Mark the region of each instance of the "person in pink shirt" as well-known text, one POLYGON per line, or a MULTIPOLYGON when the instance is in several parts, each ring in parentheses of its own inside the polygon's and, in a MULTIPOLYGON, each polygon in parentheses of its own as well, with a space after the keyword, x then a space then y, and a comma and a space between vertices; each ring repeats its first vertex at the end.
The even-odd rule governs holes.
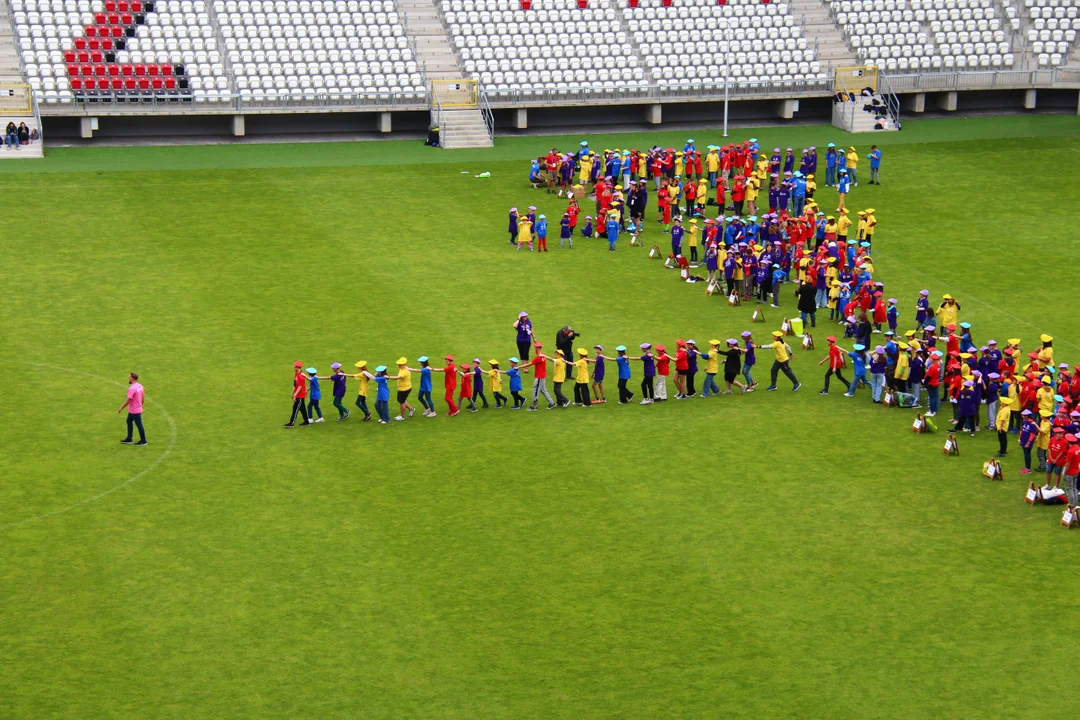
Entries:
POLYGON ((131 372, 128 379, 129 385, 126 401, 118 408, 118 414, 127 409, 127 437, 120 442, 124 444, 132 444, 143 446, 147 445, 144 429, 141 418, 143 410, 144 394, 144 388, 138 381, 138 373, 131 372), (133 427, 138 427, 140 438, 139 442, 133 443, 133 427))

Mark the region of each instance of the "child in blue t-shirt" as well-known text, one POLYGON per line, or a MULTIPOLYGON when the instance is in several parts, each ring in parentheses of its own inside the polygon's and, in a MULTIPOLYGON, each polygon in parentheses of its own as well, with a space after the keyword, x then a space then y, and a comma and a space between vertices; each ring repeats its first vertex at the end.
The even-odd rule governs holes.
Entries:
POLYGON ((313 423, 324 422, 323 414, 320 407, 321 391, 316 369, 310 366, 306 371, 308 373, 309 387, 309 397, 308 414, 313 423), (316 412, 318 416, 318 420, 314 419, 316 412))
POLYGON ((422 356, 417 360, 421 363, 420 374, 420 382, 418 394, 419 399, 424 409, 423 416, 428 417, 436 417, 432 399, 432 384, 431 369, 429 365, 429 360, 427 356, 422 356))
POLYGON ((514 401, 512 409, 518 410, 525 406, 525 399, 522 393, 522 381, 519 368, 517 366, 520 361, 516 356, 509 358, 511 365, 510 369, 505 372, 509 379, 510 391, 514 401))

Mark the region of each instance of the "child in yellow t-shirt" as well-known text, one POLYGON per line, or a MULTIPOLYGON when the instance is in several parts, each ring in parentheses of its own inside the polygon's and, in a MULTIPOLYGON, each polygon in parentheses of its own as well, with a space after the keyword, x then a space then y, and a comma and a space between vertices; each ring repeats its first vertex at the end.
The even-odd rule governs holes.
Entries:
POLYGON ((492 359, 489 363, 490 368, 488 372, 490 387, 496 403, 496 409, 500 409, 508 403, 508 398, 501 394, 502 386, 502 379, 498 361, 492 359))

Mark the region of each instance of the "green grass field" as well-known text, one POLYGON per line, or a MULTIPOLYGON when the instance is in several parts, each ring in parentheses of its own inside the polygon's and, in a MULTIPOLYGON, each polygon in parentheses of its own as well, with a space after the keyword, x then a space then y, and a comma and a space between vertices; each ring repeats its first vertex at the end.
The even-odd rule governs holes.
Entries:
MULTIPOLYGON (((383 426, 351 420, 285 431, 293 361, 389 364, 399 356, 508 357, 516 352, 511 322, 527 308, 543 341, 571 322, 587 346, 731 337, 750 326, 751 307, 731 309, 623 243, 613 257, 599 240, 542 256, 507 249, 506 208, 536 204, 551 217, 564 206, 525 182, 527 157, 581 137, 505 139, 492 150, 443 152, 404 142, 311 145, 52 150, 43 163, 0 163, 6 210, 0 257, 0 351, 9 387, 0 415, 0 717, 6 718, 1037 718, 1072 717, 1069 685, 1078 648, 1070 636, 1077 534, 1057 527, 1060 510, 1025 505, 1018 449, 1009 455, 1006 482, 992 483, 979 474, 997 439, 962 437, 960 458, 941 455, 942 436, 910 433, 911 412, 874 407, 868 398, 819 397, 824 342, 792 363, 805 389, 657 405, 445 416, 383 426), (122 447, 121 386, 134 369, 147 387, 149 448, 122 447)), ((876 208, 875 267, 910 327, 917 290, 956 294, 978 340, 1053 333, 1058 357, 1080 363, 1074 307, 1080 245, 1071 230, 1080 193, 1080 120, 1074 117, 908 121, 902 133, 853 138, 827 126, 732 131, 774 147, 878 142, 884 150, 883 186, 855 188, 848 206, 876 208)), ((686 132, 588 136, 595 148, 681 143, 686 132)), ((719 131, 695 130, 698 146, 719 140, 719 131)), ((782 302, 794 314, 790 285, 782 302)))

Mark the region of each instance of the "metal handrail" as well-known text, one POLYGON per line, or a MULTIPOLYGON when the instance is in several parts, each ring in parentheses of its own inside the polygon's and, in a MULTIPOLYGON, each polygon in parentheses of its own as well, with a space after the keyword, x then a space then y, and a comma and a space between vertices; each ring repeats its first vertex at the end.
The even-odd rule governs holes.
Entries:
POLYGON ((478 87, 478 95, 480 110, 486 126, 489 137, 494 145, 494 136, 495 130, 493 113, 488 100, 486 91, 482 87, 478 87))
POLYGON ((901 130, 900 111, 900 104, 899 99, 893 90, 887 73, 879 70, 878 77, 878 93, 884 99, 887 113, 891 116, 897 130, 901 130))
POLYGON ((435 116, 436 124, 439 130, 439 148, 446 148, 447 127, 446 129, 444 112, 439 99, 437 90, 433 87, 429 96, 431 103, 431 111, 435 116))

